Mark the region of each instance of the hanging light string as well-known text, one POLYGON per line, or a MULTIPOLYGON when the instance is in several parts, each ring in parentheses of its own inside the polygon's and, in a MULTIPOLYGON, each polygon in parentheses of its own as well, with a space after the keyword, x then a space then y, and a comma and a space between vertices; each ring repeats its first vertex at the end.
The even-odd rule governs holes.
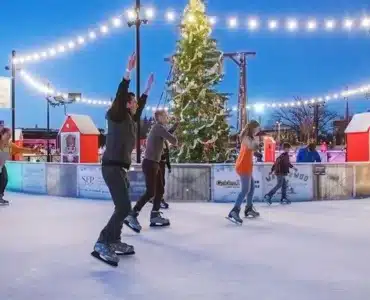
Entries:
MULTIPOLYGON (((366 84, 360 85, 357 88, 339 91, 335 93, 324 95, 314 98, 296 101, 278 102, 270 102, 268 103, 260 102, 247 106, 247 110, 251 110, 262 111, 269 108, 285 108, 298 107, 303 105, 316 104, 329 101, 352 97, 363 95, 370 93, 370 83, 366 84)), ((68 99, 68 93, 62 92, 48 86, 25 71, 21 69, 20 74, 25 83, 44 95, 56 96, 68 99)), ((74 99, 78 103, 102 106, 110 106, 112 101, 106 101, 82 97, 74 99)), ((146 106, 146 111, 153 111, 170 110, 170 106, 146 106)), ((228 111, 237 111, 239 107, 234 106, 228 111)))
MULTIPOLYGON (((212 15, 208 17, 210 24, 216 28, 241 29, 247 30, 251 32, 261 31, 280 32, 296 32, 300 31, 313 32, 317 31, 332 32, 351 32, 362 31, 369 32, 370 28, 370 16, 365 16, 354 18, 347 17, 341 18, 333 18, 329 17, 325 18, 277 18, 271 19, 259 17, 224 17, 212 15)), ((134 9, 130 9, 116 16, 98 26, 79 35, 68 39, 63 39, 67 42, 57 44, 47 47, 42 50, 24 54, 14 58, 13 63, 16 64, 35 63, 56 57, 66 52, 70 52, 75 51, 96 40, 105 37, 112 31, 121 27, 126 23, 135 19, 136 15, 134 9)), ((169 24, 179 23, 182 13, 169 9, 159 12, 157 18, 154 8, 148 7, 143 9, 146 19, 150 21, 164 21, 169 24)), ((43 47, 34 47, 38 49, 43 47)))

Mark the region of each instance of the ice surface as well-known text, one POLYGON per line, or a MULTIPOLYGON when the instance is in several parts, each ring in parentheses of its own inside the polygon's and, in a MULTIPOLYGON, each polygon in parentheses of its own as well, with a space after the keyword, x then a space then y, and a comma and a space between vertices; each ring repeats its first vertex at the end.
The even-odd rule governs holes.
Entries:
POLYGON ((123 240, 135 245, 137 254, 132 257, 122 257, 118 268, 112 268, 91 257, 90 253, 100 230, 104 226, 112 211, 112 203, 106 202, 14 194, 7 194, 12 203, 9 207, 0 207, 0 300, 130 300, 143 299, 158 300, 225 299, 298 300, 370 300, 370 200, 365 200, 301 203, 288 206, 257 206, 261 213, 261 218, 257 220, 246 220, 243 226, 234 225, 224 218, 231 206, 227 204, 198 203, 190 204, 172 204, 170 210, 164 213, 172 219, 171 228, 152 229, 148 226, 149 206, 139 216, 144 228, 139 236, 124 227, 123 240))

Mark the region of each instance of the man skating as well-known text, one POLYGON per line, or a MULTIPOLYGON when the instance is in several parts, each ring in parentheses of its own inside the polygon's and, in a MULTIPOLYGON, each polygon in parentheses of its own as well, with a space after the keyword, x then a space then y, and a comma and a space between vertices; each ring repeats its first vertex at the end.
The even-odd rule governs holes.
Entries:
POLYGON ((104 180, 108 187, 115 206, 114 212, 104 229, 102 230, 91 254, 95 257, 113 266, 117 266, 119 261, 118 255, 127 255, 134 254, 134 247, 125 243, 121 243, 121 233, 123 222, 131 210, 131 203, 129 195, 129 182, 127 174, 131 164, 131 155, 136 143, 136 123, 139 119, 146 103, 147 97, 152 85, 154 77, 151 75, 148 80, 146 89, 144 93, 137 102, 135 94, 129 92, 130 74, 135 67, 136 63, 136 56, 134 53, 129 60, 125 75, 119 86, 115 99, 112 104, 106 115, 108 126, 108 131, 106 137, 106 149, 103 155, 102 162, 102 173, 104 180))
POLYGON ((132 212, 127 217, 124 223, 136 232, 141 232, 141 225, 137 226, 139 223, 137 218, 141 210, 150 199, 154 197, 153 202, 153 206, 150 217, 150 226, 166 226, 170 225, 169 220, 163 217, 160 211, 161 201, 164 194, 164 190, 163 179, 160 168, 160 163, 165 140, 176 146, 177 142, 177 138, 168 131, 165 126, 168 122, 168 117, 166 111, 157 111, 155 114, 155 123, 148 134, 145 155, 142 165, 142 169, 145 177, 146 187, 146 191, 136 204, 132 212))

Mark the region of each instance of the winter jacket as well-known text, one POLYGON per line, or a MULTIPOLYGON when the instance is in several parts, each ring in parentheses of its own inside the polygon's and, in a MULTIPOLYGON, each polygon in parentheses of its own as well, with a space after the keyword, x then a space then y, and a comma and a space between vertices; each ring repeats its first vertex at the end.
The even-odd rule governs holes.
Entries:
POLYGON ((136 124, 139 120, 147 100, 147 95, 143 94, 138 101, 138 108, 136 114, 132 115, 126 107, 130 97, 128 90, 130 80, 123 79, 118 88, 114 102, 118 102, 119 107, 122 107, 121 111, 114 114, 110 111, 107 112, 106 117, 108 125, 108 131, 106 135, 106 149, 103 155, 102 161, 102 165, 110 165, 122 167, 128 169, 131 164, 131 155, 136 143, 136 139, 137 129, 136 124))
POLYGON ((271 173, 275 172, 275 175, 281 175, 286 176, 288 173, 289 175, 289 169, 292 168, 293 168, 293 166, 290 162, 289 154, 285 152, 279 156, 273 166, 272 165, 271 173))
POLYGON ((306 163, 321 162, 321 158, 319 154, 316 150, 312 151, 308 151, 310 150, 306 147, 299 150, 296 161, 298 163, 306 163))

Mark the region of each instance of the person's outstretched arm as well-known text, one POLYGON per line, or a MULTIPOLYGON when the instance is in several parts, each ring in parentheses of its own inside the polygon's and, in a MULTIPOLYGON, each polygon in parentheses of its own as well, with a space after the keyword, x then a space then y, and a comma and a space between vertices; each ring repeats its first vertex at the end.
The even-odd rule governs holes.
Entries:
POLYGON ((148 79, 144 93, 141 95, 138 101, 138 108, 134 117, 134 121, 135 119, 136 121, 140 119, 143 111, 145 107, 147 100, 149 94, 153 84, 154 80, 154 74, 150 74, 149 78, 148 79))
POLYGON ((113 102, 117 102, 115 101, 121 102, 122 105, 126 106, 126 104, 129 98, 128 96, 128 92, 130 80, 130 75, 132 70, 135 68, 136 64, 136 55, 134 52, 130 57, 127 66, 124 77, 118 87, 117 91, 116 96, 113 102))
POLYGON ((33 154, 40 153, 39 149, 37 148, 29 148, 21 147, 15 144, 16 143, 11 143, 10 146, 11 150, 11 154, 13 155, 18 154, 33 154))

